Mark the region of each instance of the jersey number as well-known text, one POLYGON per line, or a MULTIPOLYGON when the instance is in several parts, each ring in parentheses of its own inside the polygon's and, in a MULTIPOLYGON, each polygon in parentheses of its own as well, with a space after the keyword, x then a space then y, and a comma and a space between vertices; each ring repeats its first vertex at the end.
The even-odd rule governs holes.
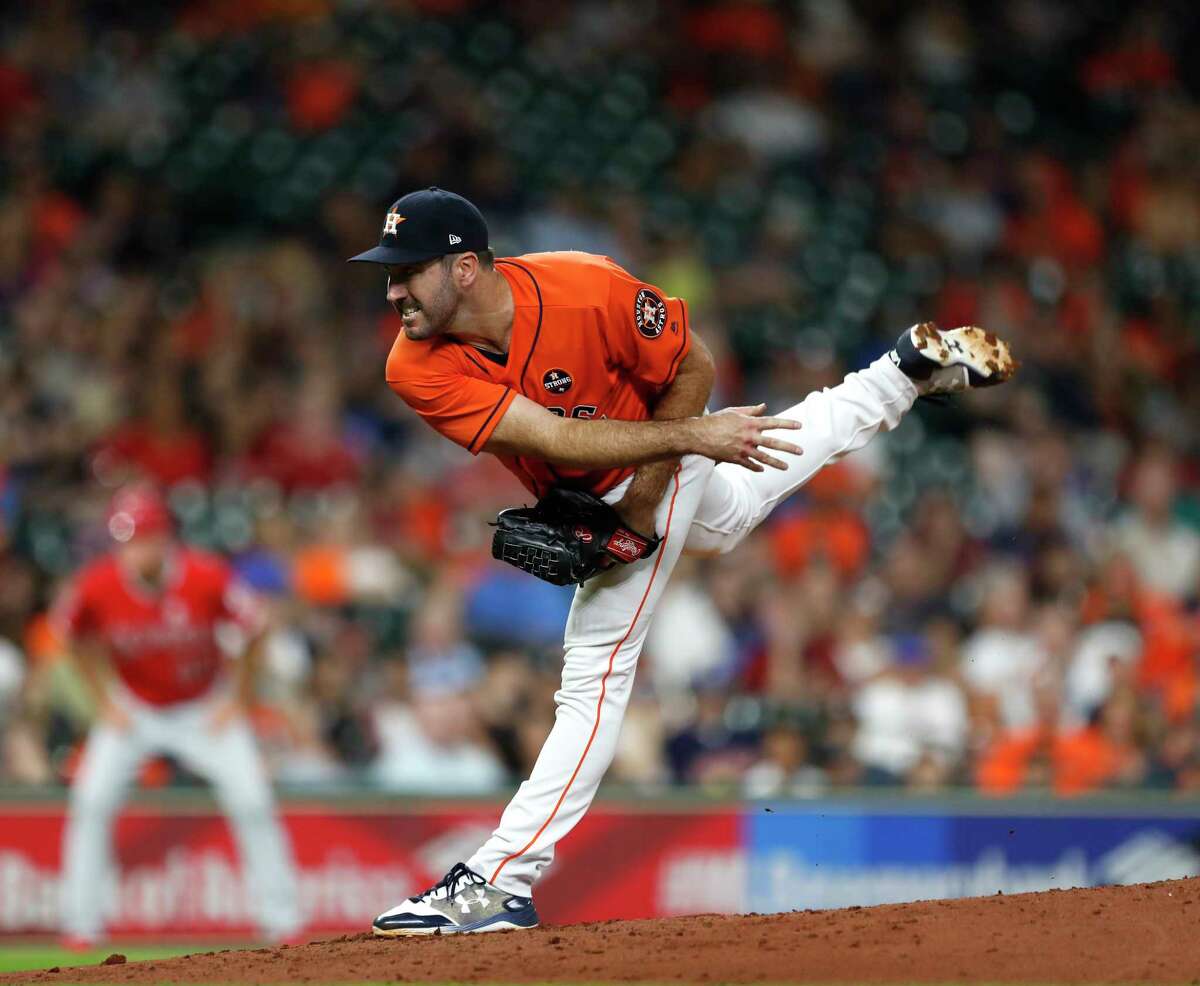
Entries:
MULTIPOLYGON (((597 406, 591 405, 578 405, 571 409, 569 417, 579 419, 589 419, 593 417, 597 410, 597 406)), ((565 408, 558 406, 548 406, 547 410, 561 417, 568 417, 565 408)))

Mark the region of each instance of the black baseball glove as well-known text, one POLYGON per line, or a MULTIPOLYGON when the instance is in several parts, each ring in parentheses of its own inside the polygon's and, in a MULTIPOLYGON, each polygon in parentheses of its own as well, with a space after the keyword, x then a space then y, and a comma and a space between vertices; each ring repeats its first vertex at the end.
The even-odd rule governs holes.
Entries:
POLYGON ((648 537, 627 528, 616 511, 601 499, 589 493, 563 488, 553 488, 533 507, 505 509, 498 516, 492 546, 492 556, 557 585, 580 584, 617 562, 630 563, 652 555, 661 540, 655 536, 648 537))

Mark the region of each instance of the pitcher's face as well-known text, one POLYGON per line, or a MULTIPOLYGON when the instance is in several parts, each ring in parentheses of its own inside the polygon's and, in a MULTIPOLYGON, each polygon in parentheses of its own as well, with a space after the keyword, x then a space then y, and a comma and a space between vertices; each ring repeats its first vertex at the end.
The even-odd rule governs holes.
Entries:
POLYGON ((432 338, 443 333, 452 325, 461 300, 461 292, 454 282, 449 264, 442 257, 416 265, 387 266, 388 280, 387 299, 400 316, 406 338, 415 341, 432 338))

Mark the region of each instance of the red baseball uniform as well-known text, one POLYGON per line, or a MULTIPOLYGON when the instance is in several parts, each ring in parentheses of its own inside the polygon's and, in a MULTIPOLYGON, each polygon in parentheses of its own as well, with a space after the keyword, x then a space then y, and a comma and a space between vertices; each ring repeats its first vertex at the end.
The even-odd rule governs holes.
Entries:
POLYGON ((53 619, 65 638, 92 638, 105 646, 122 681, 136 696, 151 704, 164 706, 195 698, 209 690, 220 670, 223 656, 216 641, 216 627, 223 622, 235 622, 251 634, 261 631, 265 618, 256 595, 239 580, 224 559, 190 548, 179 548, 169 557, 165 587, 157 592, 141 586, 122 570, 113 556, 100 557, 81 570, 54 607, 53 619))
MULTIPOLYGON (((444 337, 412 342, 401 332, 386 361, 388 385, 441 434, 477 455, 518 393, 563 416, 641 421, 650 419, 657 396, 671 383, 691 344, 686 304, 633 277, 608 258, 577 252, 554 252, 497 260, 495 265, 513 290, 514 318, 508 354, 502 361, 468 344, 444 337)), ((537 497, 559 484, 603 494, 635 471, 630 467, 588 471, 561 468, 532 458, 501 456, 501 460, 537 497)))
MULTIPOLYGON (((150 589, 125 572, 111 555, 85 566, 58 601, 52 617, 66 638, 90 639, 105 647, 125 688, 108 696, 123 713, 120 722, 103 715, 90 732, 72 784, 68 821, 63 837, 62 929, 80 943, 96 942, 105 932, 107 890, 112 889, 112 823, 141 765, 150 756, 168 754, 213 785, 234 829, 248 884, 247 898, 266 937, 289 938, 302 924, 287 838, 275 817, 269 781, 245 716, 228 717, 230 693, 216 682, 223 661, 216 637, 217 626, 230 621, 255 634, 265 625, 259 603, 223 559, 193 549, 177 547, 170 551, 161 589, 150 589)), ((141 492, 115 498, 109 521, 110 534, 119 542, 169 527, 165 505, 152 494, 141 492)))

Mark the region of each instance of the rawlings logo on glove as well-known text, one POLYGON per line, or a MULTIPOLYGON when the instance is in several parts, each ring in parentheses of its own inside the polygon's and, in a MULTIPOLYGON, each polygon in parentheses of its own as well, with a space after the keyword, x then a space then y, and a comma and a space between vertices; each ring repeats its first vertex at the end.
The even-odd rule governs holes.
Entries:
POLYGON ((631 563, 652 555, 661 539, 648 537, 625 527, 618 513, 604 501, 589 493, 555 487, 533 507, 505 509, 498 515, 492 547, 493 556, 556 585, 583 584, 587 579, 612 566, 614 562, 631 563))
POLYGON ((627 563, 635 561, 644 556, 647 546, 647 542, 627 531, 618 531, 611 536, 607 545, 608 551, 619 559, 627 563))

